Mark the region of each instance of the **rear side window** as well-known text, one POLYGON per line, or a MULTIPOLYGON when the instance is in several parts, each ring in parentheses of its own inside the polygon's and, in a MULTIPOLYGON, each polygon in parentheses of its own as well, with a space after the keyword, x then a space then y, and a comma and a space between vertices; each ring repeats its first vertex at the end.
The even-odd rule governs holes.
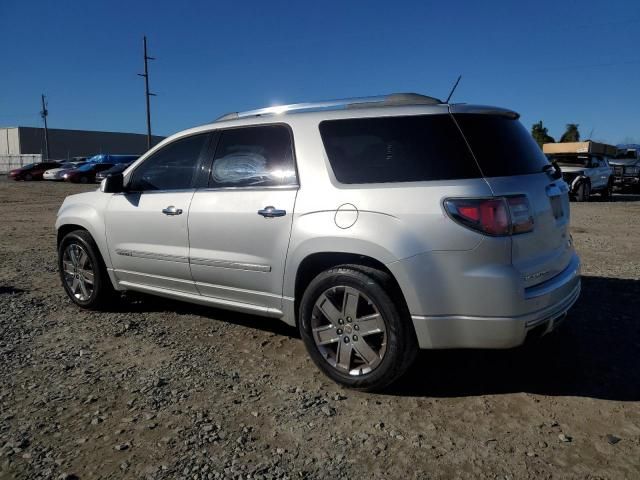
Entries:
POLYGON ((451 116, 447 114, 421 115, 422 116, 367 118, 323 121, 320 125, 320 131, 327 154, 336 179, 345 184, 404 182, 477 178, 481 176, 476 164, 451 116))
POLYGON ((479 114, 453 114, 471 148, 485 177, 496 177, 540 173, 548 162, 541 150, 531 135, 518 120, 499 115, 479 114))
POLYGON ((282 125, 261 126, 237 128, 222 131, 215 155, 211 173, 211 187, 264 187, 293 185, 297 184, 297 180, 293 154, 293 148, 289 129, 282 125))

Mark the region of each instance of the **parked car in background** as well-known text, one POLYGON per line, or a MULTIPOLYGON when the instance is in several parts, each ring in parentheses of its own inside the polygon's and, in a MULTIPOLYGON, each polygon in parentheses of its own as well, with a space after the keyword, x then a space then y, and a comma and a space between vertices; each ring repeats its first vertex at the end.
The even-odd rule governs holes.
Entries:
POLYGON ((96 181, 95 177, 97 173, 107 170, 115 165, 122 163, 126 164, 130 164, 138 158, 138 155, 123 155, 99 154, 89 158, 85 164, 75 169, 68 172, 64 175, 64 180, 75 183, 91 183, 96 181))
POLYGON ((46 162, 42 162, 29 164, 17 169, 11 170, 8 175, 9 177, 17 181, 22 180, 28 181, 35 180, 42 180, 45 172, 50 169, 57 168, 60 163, 53 161, 48 161, 46 162))
POLYGON ((570 186, 570 194, 576 201, 583 202, 588 201, 592 193, 599 193, 602 197, 607 199, 611 196, 614 182, 612 169, 608 162, 608 155, 613 156, 616 151, 615 147, 590 141, 584 142, 550 143, 543 145, 543 151, 553 163, 560 167, 564 181, 570 186))
POLYGON ((78 167, 64 173, 63 177, 65 181, 76 183, 90 183, 95 182, 96 173, 112 168, 114 164, 110 163, 104 163, 86 162, 86 163, 78 167))
POLYGON ((619 147, 617 155, 609 161, 613 168, 614 174, 614 186, 623 189, 627 188, 636 193, 640 193, 640 145, 623 145, 619 147))
POLYGON ((108 163, 112 164, 127 163, 131 163, 137 159, 140 155, 120 154, 97 154, 87 159, 87 163, 108 163))
POLYGON ((361 390, 379 390, 397 379, 411 364, 419 348, 511 348, 555 330, 580 294, 580 262, 570 237, 568 188, 512 110, 445 102, 413 93, 278 107, 225 115, 216 122, 173 135, 146 153, 124 173, 106 177, 99 190, 66 197, 56 220, 59 273, 68 298, 83 309, 109 305, 118 290, 131 290, 275 318, 297 327, 313 362, 334 381, 361 390))
POLYGON ((132 161, 128 163, 123 163, 117 164, 112 167, 108 169, 97 173, 95 181, 98 183, 108 176, 114 174, 118 173, 122 173, 127 167, 131 165, 132 161))
POLYGON ((58 164, 57 168, 50 169, 44 172, 43 177, 44 180, 63 181, 64 179, 64 174, 78 167, 87 162, 83 161, 74 161, 70 162, 65 162, 58 164))

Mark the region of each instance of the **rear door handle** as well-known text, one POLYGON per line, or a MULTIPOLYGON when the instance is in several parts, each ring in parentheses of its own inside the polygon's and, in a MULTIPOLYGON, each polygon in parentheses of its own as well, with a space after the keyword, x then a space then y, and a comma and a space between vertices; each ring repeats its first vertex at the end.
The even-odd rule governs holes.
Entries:
POLYGON ((173 216, 177 215, 181 215, 184 211, 181 209, 179 209, 174 206, 169 206, 165 208, 162 211, 163 214, 173 216))
POLYGON ((286 210, 276 209, 276 208, 272 206, 268 206, 263 209, 257 211, 258 214, 264 216, 262 217, 268 218, 281 217, 286 215, 286 210))

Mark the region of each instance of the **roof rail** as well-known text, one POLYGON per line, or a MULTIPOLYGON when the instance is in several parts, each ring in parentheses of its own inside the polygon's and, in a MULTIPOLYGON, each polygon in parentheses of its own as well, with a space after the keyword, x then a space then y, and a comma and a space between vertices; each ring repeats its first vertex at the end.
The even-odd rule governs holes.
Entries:
POLYGON ((241 112, 234 112, 228 113, 216 119, 215 121, 222 121, 257 116, 308 111, 331 110, 374 107, 385 106, 420 105, 436 105, 445 103, 442 100, 432 97, 414 93, 395 93, 387 95, 364 97, 359 97, 343 99, 303 103, 275 106, 241 112))

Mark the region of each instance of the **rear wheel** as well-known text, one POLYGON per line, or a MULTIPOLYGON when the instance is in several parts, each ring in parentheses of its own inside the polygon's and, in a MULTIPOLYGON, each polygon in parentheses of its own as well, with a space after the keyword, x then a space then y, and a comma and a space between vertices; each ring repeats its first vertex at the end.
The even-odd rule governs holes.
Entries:
POLYGON ((32 174, 28 173, 24 176, 24 180, 26 181, 30 181, 34 179, 33 178, 32 174))
POLYGON ((84 184, 88 183, 89 180, 88 177, 84 176, 81 176, 79 180, 80 182, 80 183, 84 184))
POLYGON ((591 192, 591 187, 589 182, 583 180, 578 186, 576 190, 576 201, 581 202, 585 202, 589 201, 590 196, 591 192))
POLYGON ((346 265, 328 270, 319 275, 310 283, 303 296, 300 308, 299 326, 302 338, 313 361, 324 373, 335 381, 348 387, 368 391, 380 390, 398 379, 411 364, 417 352, 417 344, 408 313, 402 302, 394 294, 390 277, 384 272, 366 267, 346 265))
POLYGON ((91 309, 97 309, 105 305, 109 300, 113 300, 115 291, 110 281, 96 245, 90 234, 83 230, 76 230, 66 235, 60 243, 58 250, 58 261, 60 275, 64 289, 71 300, 82 308, 91 309))

